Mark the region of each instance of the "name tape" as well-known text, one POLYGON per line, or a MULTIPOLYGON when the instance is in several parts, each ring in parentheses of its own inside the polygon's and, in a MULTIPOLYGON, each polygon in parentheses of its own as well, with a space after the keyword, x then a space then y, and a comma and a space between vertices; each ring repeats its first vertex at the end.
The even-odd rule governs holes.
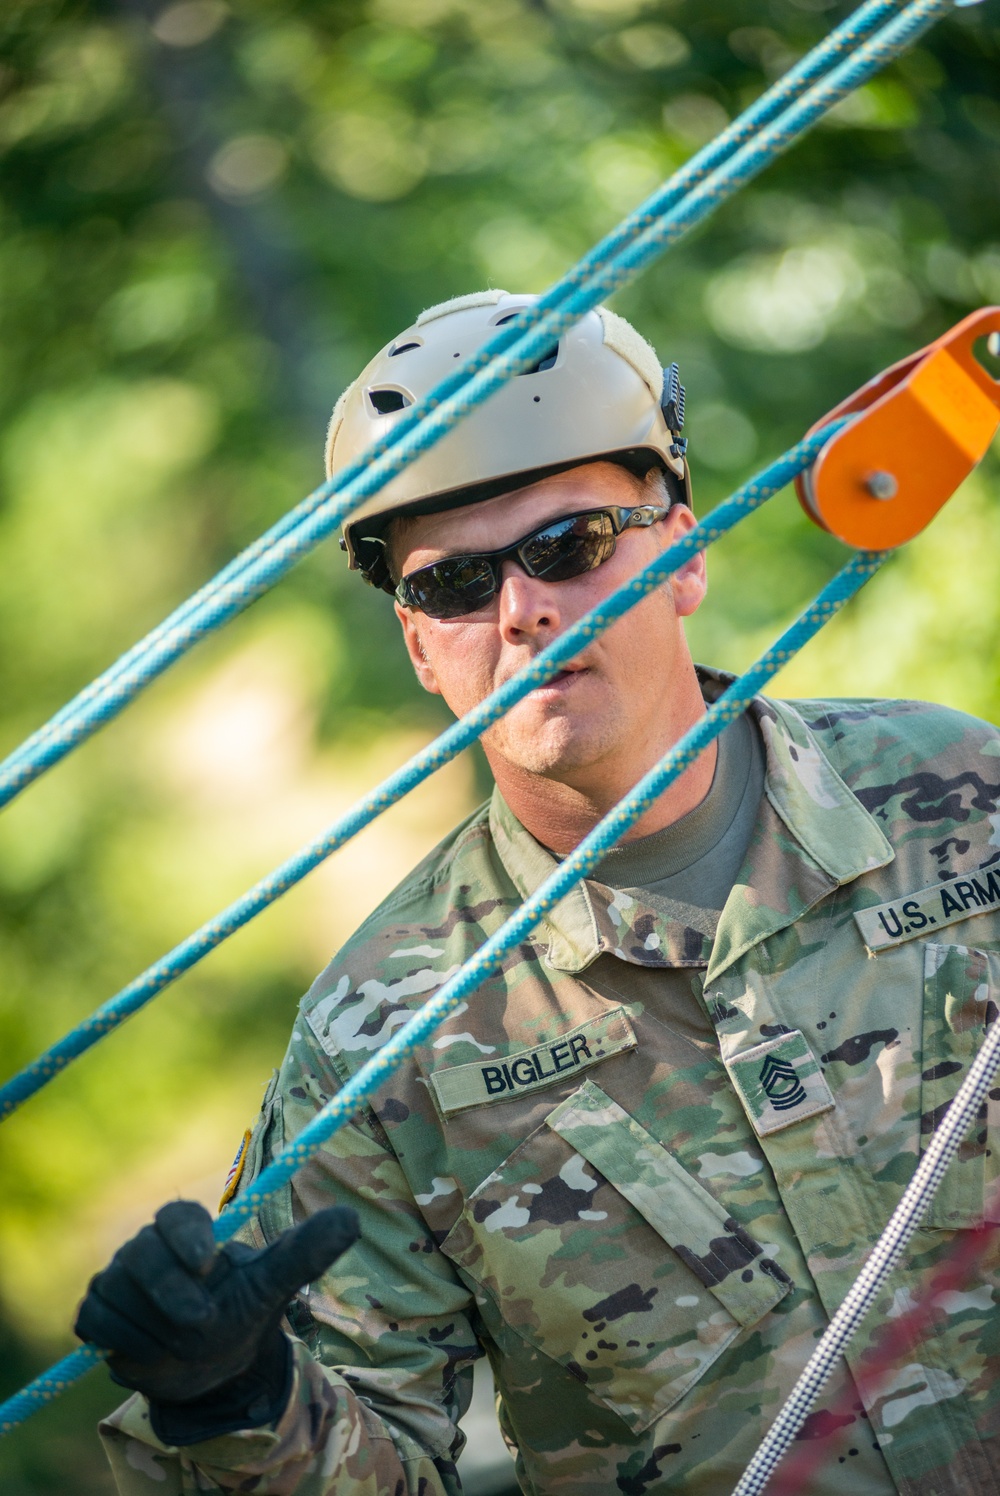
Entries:
POLYGON ((951 879, 938 885, 917 891, 905 898, 856 912, 854 917, 867 947, 876 950, 914 938, 936 926, 951 924, 980 913, 1000 910, 1000 869, 981 870, 977 873, 951 879))
POLYGON ((482 1061, 437 1069, 430 1078, 441 1109, 446 1114, 488 1102, 509 1100, 542 1088, 636 1045, 634 1034, 622 1008, 618 1007, 602 1016, 582 1023, 550 1043, 516 1051, 497 1061, 482 1061))

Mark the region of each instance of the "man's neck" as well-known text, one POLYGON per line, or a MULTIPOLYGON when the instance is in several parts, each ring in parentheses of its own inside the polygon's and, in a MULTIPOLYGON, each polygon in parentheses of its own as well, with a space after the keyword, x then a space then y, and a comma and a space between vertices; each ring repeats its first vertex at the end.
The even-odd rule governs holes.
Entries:
MULTIPOLYGON (((531 773, 507 761, 491 758, 491 767, 501 794, 513 813, 537 840, 560 856, 568 854, 631 789, 658 759, 658 755, 628 778, 602 765, 598 772, 585 770, 558 779, 531 773)), ((714 740, 690 767, 653 803, 625 836, 624 841, 655 833, 678 821, 702 802, 711 787, 717 759, 717 747, 714 740)), ((673 743, 668 741, 661 751, 666 752, 673 743)))

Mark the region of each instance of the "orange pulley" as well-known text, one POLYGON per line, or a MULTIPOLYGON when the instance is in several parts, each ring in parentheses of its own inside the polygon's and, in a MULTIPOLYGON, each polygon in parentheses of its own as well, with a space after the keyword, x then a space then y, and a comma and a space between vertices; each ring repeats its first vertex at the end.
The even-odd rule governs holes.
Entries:
POLYGON ((978 358, 974 347, 982 340, 992 350, 1000 341, 1000 307, 990 307, 971 314, 930 345, 889 368, 836 407, 810 430, 810 436, 833 419, 857 413, 851 422, 831 437, 810 469, 795 479, 798 496, 807 513, 821 526, 852 547, 875 550, 894 548, 921 532, 985 454, 1000 424, 1000 383, 978 358))

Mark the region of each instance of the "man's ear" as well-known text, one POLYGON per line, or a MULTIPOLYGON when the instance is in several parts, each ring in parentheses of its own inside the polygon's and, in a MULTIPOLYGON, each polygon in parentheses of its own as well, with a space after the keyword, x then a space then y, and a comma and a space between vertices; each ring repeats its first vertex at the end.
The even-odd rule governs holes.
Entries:
POLYGON ((418 680, 425 690, 433 694, 441 694, 441 690, 432 667, 428 661, 421 640, 413 611, 402 606, 399 602, 395 602, 394 607, 402 629, 406 647, 418 680))
MULTIPOLYGON (((670 583, 677 615, 683 617, 692 615, 703 601, 707 591, 707 571, 704 551, 699 551, 681 566, 671 577, 670 583)), ((693 529, 697 522, 690 508, 682 504, 675 504, 663 524, 665 548, 679 541, 693 529)))

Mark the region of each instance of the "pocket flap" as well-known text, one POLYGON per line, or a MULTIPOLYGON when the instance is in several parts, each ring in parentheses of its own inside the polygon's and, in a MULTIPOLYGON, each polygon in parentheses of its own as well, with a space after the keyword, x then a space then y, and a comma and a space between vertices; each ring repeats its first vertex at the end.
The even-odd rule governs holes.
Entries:
POLYGON ((757 1322, 788 1292, 792 1282, 779 1266, 763 1256, 761 1247, 660 1143, 591 1080, 586 1082, 547 1117, 545 1122, 619 1191, 744 1328, 757 1322))

